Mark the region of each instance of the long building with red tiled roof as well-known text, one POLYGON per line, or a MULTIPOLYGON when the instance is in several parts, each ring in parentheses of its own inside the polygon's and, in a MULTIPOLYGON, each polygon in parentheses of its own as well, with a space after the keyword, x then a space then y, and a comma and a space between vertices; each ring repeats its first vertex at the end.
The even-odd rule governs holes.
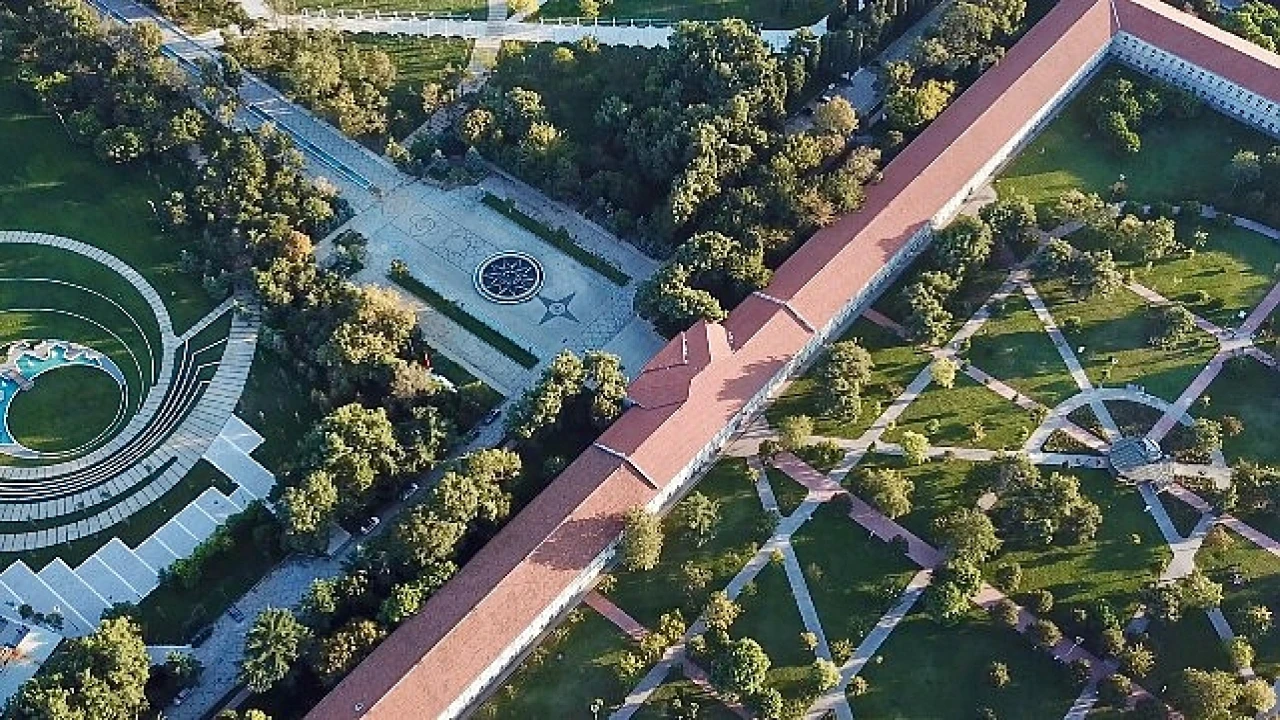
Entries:
POLYGON ((1225 112, 1275 136, 1280 130, 1280 58, 1156 0, 1063 0, 884 169, 884 181, 870 188, 865 207, 817 233, 777 270, 769 287, 743 301, 722 324, 699 323, 676 338, 648 363, 628 389, 634 405, 524 509, 411 619, 393 633, 309 714, 312 720, 450 718, 463 715, 480 700, 538 638, 577 602, 612 556, 626 510, 639 504, 661 509, 685 491, 734 433, 816 352, 879 294, 928 242, 931 228, 950 219, 973 189, 986 181, 1108 57, 1184 87, 1225 112))

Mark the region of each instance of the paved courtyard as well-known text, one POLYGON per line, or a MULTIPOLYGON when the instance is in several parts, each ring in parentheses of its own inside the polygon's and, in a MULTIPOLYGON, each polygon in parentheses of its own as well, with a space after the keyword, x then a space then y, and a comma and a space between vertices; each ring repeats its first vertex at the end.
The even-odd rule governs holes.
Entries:
POLYGON ((496 174, 478 185, 445 190, 420 181, 402 186, 376 206, 352 219, 343 229, 353 229, 368 237, 368 261, 356 280, 395 288, 418 308, 423 330, 433 345, 508 396, 517 395, 539 372, 527 370, 387 279, 392 260, 403 260, 412 276, 545 362, 565 347, 579 352, 606 347, 620 355, 628 372, 635 373, 665 342, 644 323, 633 323, 632 301, 637 284, 656 269, 657 263, 574 212, 548 200, 519 183, 496 174), (514 251, 533 257, 542 265, 545 281, 535 297, 516 304, 499 304, 483 297, 475 288, 474 275, 479 264, 495 254, 514 251), (486 192, 515 201, 521 211, 553 228, 565 227, 579 246, 606 259, 633 278, 622 288, 565 254, 481 201, 486 192))

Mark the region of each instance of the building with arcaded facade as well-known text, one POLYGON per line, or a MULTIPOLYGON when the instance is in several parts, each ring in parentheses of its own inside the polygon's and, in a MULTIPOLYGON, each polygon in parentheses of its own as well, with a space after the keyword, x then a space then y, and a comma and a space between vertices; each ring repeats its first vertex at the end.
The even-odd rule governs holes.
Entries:
POLYGON ((529 648, 577 602, 611 559, 626 510, 637 505, 663 509, 684 493, 727 442, 802 367, 882 292, 928 243, 932 229, 950 221, 967 198, 1052 117, 1109 57, 1187 89, 1229 115, 1271 134, 1280 136, 1280 58, 1156 0, 1063 0, 885 168, 883 181, 869 188, 864 208, 819 231, 775 272, 771 285, 743 301, 722 324, 699 323, 674 339, 644 367, 628 389, 633 405, 409 620, 334 689, 308 716, 314 720, 449 718, 463 716, 490 692, 529 648))

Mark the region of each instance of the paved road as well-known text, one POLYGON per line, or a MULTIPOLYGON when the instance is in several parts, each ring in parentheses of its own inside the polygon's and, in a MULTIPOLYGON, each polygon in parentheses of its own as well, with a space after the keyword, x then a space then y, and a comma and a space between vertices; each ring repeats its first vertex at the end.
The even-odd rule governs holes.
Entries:
MULTIPOLYGON (((410 180, 383 157, 368 150, 304 109, 288 101, 280 92, 250 73, 244 73, 244 81, 239 90, 244 107, 237 117, 240 124, 254 128, 270 123, 289 136, 303 154, 312 173, 325 178, 342 190, 343 197, 358 211, 372 204, 382 195, 410 180)), ((208 47, 156 12, 132 0, 86 0, 89 4, 115 21, 127 23, 152 22, 160 28, 164 37, 163 51, 195 78, 199 74, 199 62, 219 60, 221 54, 208 47)))
MULTIPOLYGON (((510 20, 473 20, 371 14, 347 13, 277 16, 274 22, 283 26, 385 34, 455 37, 489 41, 503 41, 573 43, 590 36, 603 45, 658 47, 665 46, 674 30, 671 25, 646 25, 632 24, 628 21, 601 21, 595 24, 540 22, 522 22, 510 20)), ((785 48, 796 30, 761 30, 761 38, 776 51, 785 48)), ((826 21, 821 21, 807 28, 817 37, 826 33, 826 21)))

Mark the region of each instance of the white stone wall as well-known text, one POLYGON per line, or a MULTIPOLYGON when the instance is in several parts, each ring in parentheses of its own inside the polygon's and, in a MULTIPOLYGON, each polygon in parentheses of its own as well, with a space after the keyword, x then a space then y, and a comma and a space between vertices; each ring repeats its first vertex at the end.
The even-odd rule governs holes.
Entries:
POLYGON ((1169 83, 1195 95, 1229 116, 1274 137, 1280 138, 1280 100, 1271 99, 1250 91, 1227 79, 1129 34, 1122 32, 1116 35, 1111 44, 1112 55, 1119 61, 1141 72, 1169 83))

